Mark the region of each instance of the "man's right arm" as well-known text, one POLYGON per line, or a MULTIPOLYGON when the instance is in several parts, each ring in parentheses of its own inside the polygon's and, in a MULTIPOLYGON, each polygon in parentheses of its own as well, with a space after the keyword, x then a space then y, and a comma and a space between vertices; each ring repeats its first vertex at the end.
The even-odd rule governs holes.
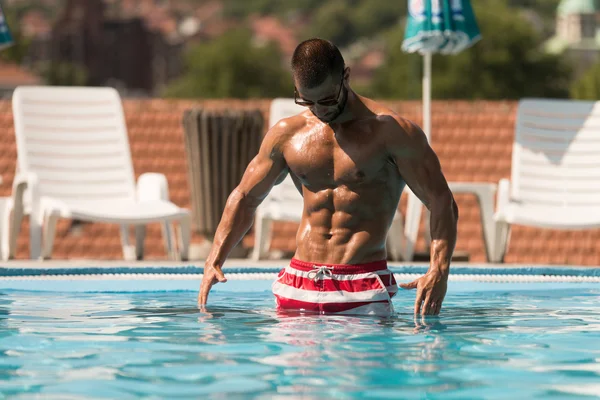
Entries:
POLYGON ((287 166, 282 151, 282 145, 289 130, 289 123, 279 123, 268 132, 262 142, 259 152, 249 164, 239 184, 232 192, 228 198, 222 217, 215 234, 213 245, 205 264, 204 275, 198 299, 201 305, 205 304, 211 287, 216 283, 226 281, 221 268, 230 251, 237 245, 253 224, 256 209, 264 199, 275 184, 282 181, 287 174, 287 166))

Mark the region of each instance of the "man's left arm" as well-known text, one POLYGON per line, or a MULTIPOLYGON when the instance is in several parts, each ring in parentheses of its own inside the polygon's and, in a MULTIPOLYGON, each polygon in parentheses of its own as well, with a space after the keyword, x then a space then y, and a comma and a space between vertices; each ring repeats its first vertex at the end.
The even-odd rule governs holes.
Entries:
POLYGON ((405 289, 417 289, 414 310, 415 314, 430 315, 438 315, 440 311, 446 292, 451 259, 457 239, 457 231, 458 209, 441 168, 438 157, 430 146, 425 135, 421 129, 411 122, 394 116, 386 133, 387 149, 394 160, 403 179, 413 192, 430 211, 430 230, 432 238, 430 260, 430 267, 426 274, 411 283, 399 285, 405 289))

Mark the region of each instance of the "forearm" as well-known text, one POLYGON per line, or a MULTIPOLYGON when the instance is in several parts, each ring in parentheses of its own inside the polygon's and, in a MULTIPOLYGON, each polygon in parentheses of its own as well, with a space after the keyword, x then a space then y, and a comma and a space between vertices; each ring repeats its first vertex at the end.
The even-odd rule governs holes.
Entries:
POLYGON ((441 272, 445 276, 449 275, 450 263, 457 239, 458 208, 451 193, 439 197, 433 201, 431 205, 430 230, 432 239, 430 255, 430 270, 441 272))
POLYGON ((240 241, 250 228, 253 222, 256 209, 258 204, 241 191, 235 189, 229 196, 220 222, 217 228, 211 250, 206 262, 206 266, 221 266, 231 251, 240 241))

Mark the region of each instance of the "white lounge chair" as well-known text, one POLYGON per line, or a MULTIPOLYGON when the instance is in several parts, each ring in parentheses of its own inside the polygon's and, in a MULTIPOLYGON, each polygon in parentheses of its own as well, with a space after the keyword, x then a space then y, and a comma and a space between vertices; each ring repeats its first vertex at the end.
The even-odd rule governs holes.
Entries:
POLYGON ((190 239, 190 212, 169 201, 167 180, 164 175, 155 173, 141 174, 136 185, 121 98, 117 91, 111 88, 71 87, 44 87, 28 86, 16 88, 13 95, 13 109, 18 159, 17 173, 13 185, 13 198, 3 224, 10 232, 2 242, 8 258, 14 257, 14 247, 22 213, 30 214, 30 236, 31 258, 50 258, 57 219, 66 218, 84 221, 120 224, 124 258, 130 258, 129 227, 135 226, 135 257, 142 259, 146 223, 161 223, 167 252, 171 258, 187 259, 190 239), (174 221, 179 224, 179 251, 175 251, 171 225, 174 221))
POLYGON ((600 102, 587 101, 538 99, 522 99, 518 107, 515 135, 512 154, 511 179, 502 179, 498 186, 497 209, 494 217, 496 222, 496 241, 493 262, 502 262, 509 243, 511 225, 515 224, 541 228, 564 229, 591 229, 600 227, 600 102))
MULTIPOLYGON (((487 260, 491 261, 494 253, 495 239, 494 204, 494 198, 496 195, 497 185, 493 183, 483 182, 448 182, 449 187, 453 194, 461 194, 459 193, 471 194, 475 196, 480 207, 480 219, 487 260)), ((406 248, 404 251, 409 260, 412 260, 417 239, 423 205, 416 195, 407 187, 408 198, 405 227, 406 242, 406 248)), ((425 238, 427 243, 430 244, 431 238, 429 221, 430 213, 426 210, 425 238)))
MULTIPOLYGON (((5 217, 4 217, 8 210, 9 205, 10 201, 10 197, 0 197, 0 243, 4 243, 4 239, 7 234, 7 229, 2 222, 4 221, 5 217)), ((1 259, 5 259, 5 253, 9 250, 4 248, 6 246, 0 246, 0 253, 1 259)), ((4 182, 0 175, 0 185, 4 182)))
MULTIPOLYGON (((257 209, 255 221, 255 245, 251 257, 255 260, 263 259, 268 255, 272 234, 272 221, 284 221, 301 222, 303 207, 303 198, 288 174, 283 182, 275 186, 257 209)), ((403 256, 403 250, 406 245, 404 237, 404 227, 401 214, 396 212, 388 235, 387 246, 388 252, 393 260, 406 260, 403 256)), ((282 119, 303 112, 307 108, 296 105, 293 98, 277 98, 271 101, 269 123, 270 128, 282 119)))

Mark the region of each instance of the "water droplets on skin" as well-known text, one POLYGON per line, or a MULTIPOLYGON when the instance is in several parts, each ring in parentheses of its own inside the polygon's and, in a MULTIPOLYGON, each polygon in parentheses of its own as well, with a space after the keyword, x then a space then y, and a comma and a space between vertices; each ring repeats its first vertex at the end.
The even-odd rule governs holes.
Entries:
POLYGON ((176 392, 181 397, 195 397, 222 391, 229 396, 245 395, 266 398, 305 396, 317 398, 395 398, 401 390, 405 398, 452 398, 483 397, 573 398, 594 390, 600 378, 600 341, 596 340, 600 327, 599 290, 575 288, 562 290, 459 292, 447 296, 442 317, 425 318, 412 316, 413 293, 400 292, 393 304, 398 314, 391 318, 288 314, 275 312, 271 293, 240 293, 214 292, 207 312, 202 312, 195 307, 195 293, 76 294, 12 292, 0 293, 0 380, 3 394, 47 398, 131 398, 161 396, 176 392))

